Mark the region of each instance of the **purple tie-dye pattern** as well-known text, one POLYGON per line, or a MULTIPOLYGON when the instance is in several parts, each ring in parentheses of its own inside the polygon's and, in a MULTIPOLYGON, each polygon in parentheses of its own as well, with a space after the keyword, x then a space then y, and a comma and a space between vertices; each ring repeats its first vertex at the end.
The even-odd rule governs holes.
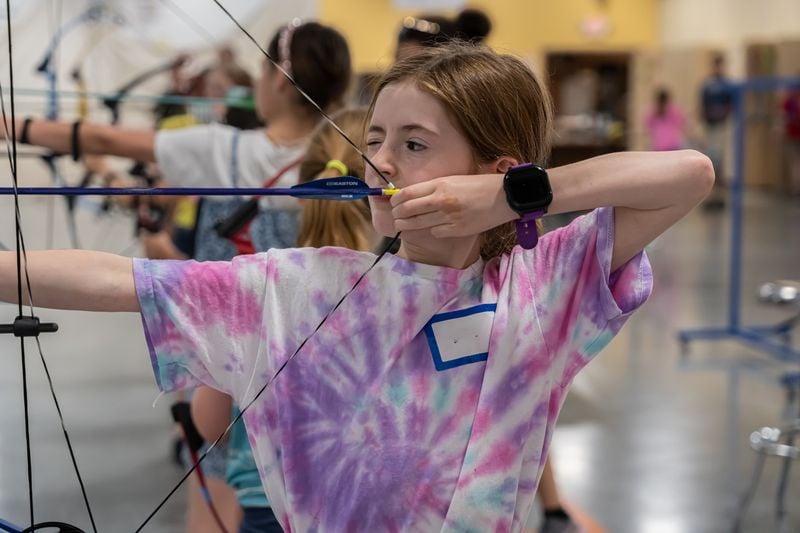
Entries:
MULTIPOLYGON (((603 208, 577 220, 570 226, 544 236, 534 251, 515 249, 512 254, 462 271, 411 263, 394 256, 383 258, 244 416, 268 496, 284 527, 290 531, 520 531, 528 517, 556 419, 571 378, 612 338, 632 311, 643 303, 650 291, 651 276, 646 257, 639 255, 612 276, 608 271, 613 243, 613 211, 603 208), (497 303, 486 360, 437 372, 422 328, 437 313, 464 309, 483 303, 497 303)), ((333 248, 274 251, 223 264, 135 262, 135 274, 148 341, 159 386, 168 391, 202 382, 231 392, 238 401, 250 400, 374 260, 374 255, 333 248)))

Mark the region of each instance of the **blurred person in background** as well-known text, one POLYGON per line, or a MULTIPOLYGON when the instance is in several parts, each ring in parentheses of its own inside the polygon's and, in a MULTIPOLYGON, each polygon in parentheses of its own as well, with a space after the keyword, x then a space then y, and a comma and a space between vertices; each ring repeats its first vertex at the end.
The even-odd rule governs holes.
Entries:
POLYGON ((686 120, 684 114, 677 105, 672 102, 671 94, 668 89, 661 87, 656 91, 654 104, 646 116, 645 125, 649 139, 650 149, 656 151, 666 151, 682 149, 685 145, 685 138, 686 120))
POLYGON ((395 58, 398 61, 410 56, 422 49, 456 40, 461 40, 476 44, 483 43, 491 31, 492 27, 491 20, 483 11, 476 9, 465 9, 452 19, 437 15, 421 15, 417 17, 406 17, 398 35, 395 58))
POLYGON ((716 178, 714 190, 704 204, 705 208, 719 208, 724 207, 724 195, 721 189, 725 179, 724 166, 728 141, 726 133, 728 120, 732 111, 733 99, 729 80, 725 73, 725 61, 723 55, 716 55, 712 60, 711 73, 701 87, 701 114, 700 118, 705 130, 705 153, 711 160, 714 167, 716 178))

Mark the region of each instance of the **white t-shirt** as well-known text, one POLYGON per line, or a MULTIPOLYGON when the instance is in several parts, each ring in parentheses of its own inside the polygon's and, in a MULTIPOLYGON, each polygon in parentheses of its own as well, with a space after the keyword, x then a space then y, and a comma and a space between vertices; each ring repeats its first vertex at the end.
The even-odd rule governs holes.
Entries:
MULTIPOLYGON (((160 131, 155 138, 155 156, 164 180, 178 187, 261 187, 284 167, 302 156, 306 148, 305 144, 288 147, 277 145, 270 140, 261 129, 243 131, 233 127, 219 124, 211 124, 182 129, 160 131)), ((260 202, 263 208, 298 208, 297 200, 289 197, 266 197, 260 202)), ((282 176, 272 187, 292 187, 298 183, 298 168, 293 168, 282 176)))

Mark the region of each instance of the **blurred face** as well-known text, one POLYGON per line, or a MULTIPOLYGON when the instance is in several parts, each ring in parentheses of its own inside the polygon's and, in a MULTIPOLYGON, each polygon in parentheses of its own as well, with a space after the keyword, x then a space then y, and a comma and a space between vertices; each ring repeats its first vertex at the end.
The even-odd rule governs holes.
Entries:
POLYGON ((231 80, 222 69, 217 68, 210 71, 207 76, 206 81, 206 96, 213 98, 224 98, 228 93, 233 84, 231 80))
MULTIPOLYGON (((471 147, 464 135, 452 121, 441 103, 434 97, 418 89, 411 82, 400 82, 385 87, 378 96, 366 135, 367 154, 380 171, 396 186, 400 188, 444 176, 474 174, 482 171, 474 162, 475 158, 471 147)), ((393 236, 395 232, 389 197, 369 197, 373 223, 378 232, 386 236, 393 236)), ((385 183, 375 171, 367 166, 365 175, 367 183, 372 187, 385 187, 385 183)), ((414 232, 404 232, 403 238, 407 240, 414 237, 414 232)))
MULTIPOLYGON (((205 96, 212 98, 223 98, 227 96, 229 91, 233 84, 231 80, 222 69, 213 69, 206 75, 205 90, 205 96)), ((212 106, 211 111, 215 120, 220 121, 224 119, 226 111, 226 105, 220 103, 212 106)))

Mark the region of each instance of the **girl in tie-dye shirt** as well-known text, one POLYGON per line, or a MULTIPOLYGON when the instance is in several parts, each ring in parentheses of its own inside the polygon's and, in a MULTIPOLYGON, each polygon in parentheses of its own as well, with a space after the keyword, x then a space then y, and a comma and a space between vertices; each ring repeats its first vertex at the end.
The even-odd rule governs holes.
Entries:
MULTIPOLYGON (((400 251, 377 260, 373 254, 336 248, 277 250, 218 263, 130 260, 98 253, 73 251, 28 253, 35 294, 48 306, 140 311, 158 385, 165 391, 206 384, 230 394, 245 409, 244 420, 268 497, 283 527, 289 531, 520 531, 528 515, 559 409, 573 377, 612 339, 632 312, 646 300, 653 280, 643 247, 689 211, 706 195, 714 179, 709 160, 695 152, 615 154, 551 170, 552 213, 595 209, 567 227, 545 235, 533 250, 513 245, 515 212, 505 203, 502 176, 513 165, 547 158, 551 111, 545 91, 522 61, 481 48, 450 45, 414 56, 394 66, 378 85, 365 139, 374 169, 367 169, 368 183, 382 185, 377 170, 402 190, 390 199, 371 199, 373 225, 385 235, 403 232, 400 251)), ((0 298, 13 300, 16 290, 8 275, 0 277, 0 298)), ((0 274, 13 272, 13 253, 0 253, 0 274)))

